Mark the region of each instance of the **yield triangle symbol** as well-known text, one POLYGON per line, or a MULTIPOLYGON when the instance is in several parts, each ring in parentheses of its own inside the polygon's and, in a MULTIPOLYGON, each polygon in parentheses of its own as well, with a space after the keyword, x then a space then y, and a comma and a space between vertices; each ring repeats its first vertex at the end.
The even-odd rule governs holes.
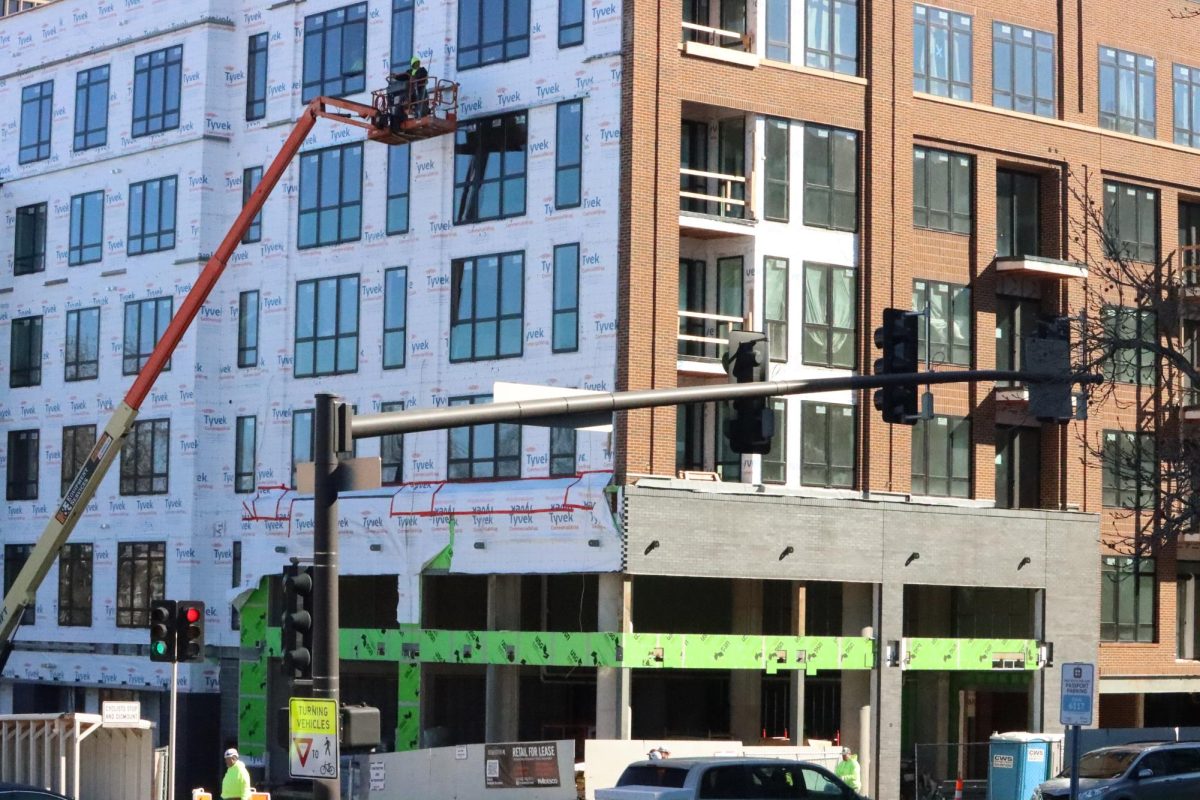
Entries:
POLYGON ((313 738, 306 738, 294 737, 294 741, 297 753, 302 767, 306 765, 306 762, 310 754, 313 741, 313 738))

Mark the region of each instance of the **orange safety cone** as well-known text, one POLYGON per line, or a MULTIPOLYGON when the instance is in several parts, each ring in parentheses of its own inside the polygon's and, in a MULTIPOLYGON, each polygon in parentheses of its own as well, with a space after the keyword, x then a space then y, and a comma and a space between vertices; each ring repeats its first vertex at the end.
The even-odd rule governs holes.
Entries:
POLYGON ((963 800, 963 780, 960 774, 956 779, 955 786, 954 800, 963 800))

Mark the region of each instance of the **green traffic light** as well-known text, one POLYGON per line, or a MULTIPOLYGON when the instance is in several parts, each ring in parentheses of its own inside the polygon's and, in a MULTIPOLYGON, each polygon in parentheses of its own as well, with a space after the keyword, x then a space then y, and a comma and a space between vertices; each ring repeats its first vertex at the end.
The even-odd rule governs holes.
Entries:
POLYGON ((165 642, 155 642, 154 646, 155 652, 160 655, 164 654, 166 650, 166 646, 165 642))

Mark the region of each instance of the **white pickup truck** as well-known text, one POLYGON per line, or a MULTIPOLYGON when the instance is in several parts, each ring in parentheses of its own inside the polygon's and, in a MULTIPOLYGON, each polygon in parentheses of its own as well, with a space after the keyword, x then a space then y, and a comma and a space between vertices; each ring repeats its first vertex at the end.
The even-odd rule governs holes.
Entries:
POLYGON ((672 758, 637 761, 627 767, 614 788, 595 790, 595 800, 804 800, 866 800, 825 769, 812 763, 784 759, 735 757, 707 757, 703 758, 672 758))

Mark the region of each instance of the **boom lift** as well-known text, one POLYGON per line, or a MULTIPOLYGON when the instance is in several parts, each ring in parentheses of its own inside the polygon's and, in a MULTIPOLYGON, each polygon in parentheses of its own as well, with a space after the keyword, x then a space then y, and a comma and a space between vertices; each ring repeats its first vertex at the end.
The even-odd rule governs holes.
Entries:
POLYGON ((338 98, 317 97, 307 105, 284 144, 190 290, 81 467, 0 606, 0 671, 8 660, 24 609, 33 603, 38 588, 123 444, 149 391, 209 295, 248 228, 320 117, 366 129, 369 140, 386 144, 402 144, 454 133, 457 127, 458 83, 430 77, 410 82, 403 92, 374 90, 370 106, 338 98))

